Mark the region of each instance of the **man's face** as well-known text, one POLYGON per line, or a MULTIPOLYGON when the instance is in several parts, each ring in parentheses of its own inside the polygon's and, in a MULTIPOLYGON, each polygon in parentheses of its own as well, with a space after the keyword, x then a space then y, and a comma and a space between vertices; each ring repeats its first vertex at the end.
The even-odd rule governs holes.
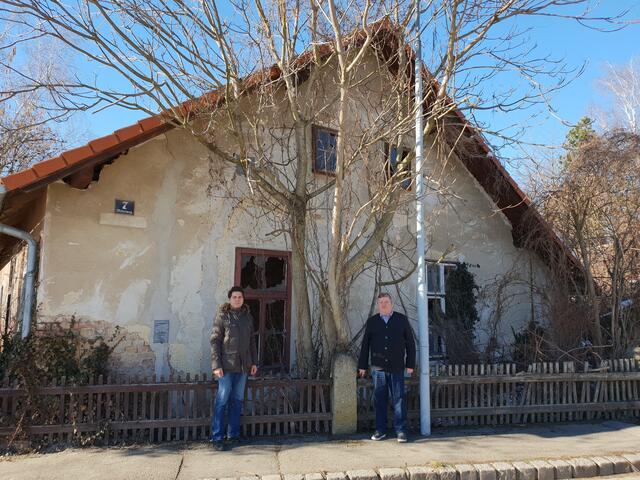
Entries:
POLYGON ((382 315, 391 315, 393 306, 393 304, 390 298, 388 297, 382 297, 377 300, 379 312, 382 315))
POLYGON ((230 303, 232 308, 236 309, 240 308, 243 304, 244 302, 244 298, 242 293, 240 292, 233 292, 230 298, 230 303))

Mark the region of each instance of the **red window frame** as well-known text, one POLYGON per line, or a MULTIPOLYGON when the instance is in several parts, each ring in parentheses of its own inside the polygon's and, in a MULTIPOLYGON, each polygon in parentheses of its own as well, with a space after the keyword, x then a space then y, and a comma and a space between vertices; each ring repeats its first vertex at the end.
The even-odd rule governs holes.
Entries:
POLYGON ((285 327, 284 350, 284 363, 281 367, 288 372, 290 365, 291 325, 291 305, 292 293, 291 270, 291 252, 275 250, 250 248, 248 247, 236 247, 235 252, 235 263, 234 284, 239 286, 241 281, 242 255, 271 256, 285 257, 287 262, 286 277, 286 287, 284 291, 246 290, 244 294, 245 300, 255 299, 260 300, 260 317, 258 320, 260 327, 260 335, 261 342, 264 334, 266 313, 265 315, 266 305, 265 300, 284 300, 286 305, 285 310, 284 329, 285 327))

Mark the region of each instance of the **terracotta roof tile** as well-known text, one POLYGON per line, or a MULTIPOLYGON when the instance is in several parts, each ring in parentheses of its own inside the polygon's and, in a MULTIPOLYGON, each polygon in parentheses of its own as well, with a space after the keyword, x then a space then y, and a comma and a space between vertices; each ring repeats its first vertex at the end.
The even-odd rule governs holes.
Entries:
POLYGON ((91 157, 94 153, 90 147, 85 145, 71 150, 65 151, 62 156, 68 165, 72 165, 91 157))
POLYGON ((135 124, 115 131, 114 133, 117 137, 120 143, 122 142, 133 139, 137 136, 144 132, 139 124, 135 124))
POLYGON ((97 153, 104 151, 108 149, 116 147, 119 143, 118 136, 112 134, 93 140, 88 144, 94 152, 97 153))
POLYGON ((161 127, 164 123, 159 115, 149 117, 139 121, 138 123, 143 131, 147 132, 161 127))
POLYGON ((7 191, 13 190, 38 180, 38 178, 34 170, 30 168, 26 170, 3 177, 1 180, 7 191))
POLYGON ((50 174, 54 173, 66 167, 67 165, 63 157, 56 157, 36 164, 31 168, 36 174, 39 178, 45 177, 50 174))

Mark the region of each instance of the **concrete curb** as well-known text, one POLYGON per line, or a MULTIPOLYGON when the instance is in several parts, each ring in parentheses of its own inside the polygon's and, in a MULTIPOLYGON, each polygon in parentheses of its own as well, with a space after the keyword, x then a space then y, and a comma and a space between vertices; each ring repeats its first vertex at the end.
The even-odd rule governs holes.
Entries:
MULTIPOLYGON (((342 472, 320 472, 301 474, 251 476, 251 480, 560 480, 578 478, 591 478, 636 472, 640 472, 640 452, 613 456, 601 456, 523 461, 449 465, 436 464, 425 466, 412 466, 404 468, 382 468, 367 470, 358 470, 342 472)), ((216 480, 250 480, 247 476, 235 478, 224 477, 216 480)))

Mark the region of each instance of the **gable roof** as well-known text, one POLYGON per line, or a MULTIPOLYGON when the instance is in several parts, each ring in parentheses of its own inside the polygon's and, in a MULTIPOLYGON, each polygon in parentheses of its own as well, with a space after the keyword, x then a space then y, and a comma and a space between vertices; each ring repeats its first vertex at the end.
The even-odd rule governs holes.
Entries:
MULTIPOLYGON (((158 114, 146 118, 134 124, 115 131, 111 134, 91 141, 83 146, 66 151, 55 157, 38 163, 22 171, 0 178, 1 185, 0 190, 4 188, 6 196, 0 211, 0 222, 16 226, 24 223, 25 210, 28 200, 37 197, 37 193, 49 184, 61 179, 78 188, 86 188, 94 178, 94 169, 113 160, 130 149, 143 143, 176 127, 166 115, 158 114)), ((533 246, 539 255, 549 260, 549 256, 564 257, 575 271, 582 271, 579 263, 552 229, 532 205, 530 200, 494 155, 481 134, 473 124, 469 122, 458 108, 446 120, 446 128, 451 132, 449 143, 465 166, 511 223, 513 239, 516 246, 523 246, 530 231, 536 231, 550 241, 544 246, 533 246)), ((280 79, 283 72, 276 66, 271 66, 255 73, 246 78, 243 85, 246 93, 257 86, 280 79)), ((386 19, 371 25, 377 40, 375 44, 379 51, 391 50, 390 40, 395 37, 395 29, 392 23, 386 19)), ((185 102, 176 108, 187 115, 195 109, 204 106, 212 109, 224 101, 223 93, 211 92, 195 100, 185 102)), ((306 52, 295 59, 303 81, 312 65, 313 59, 311 52, 306 52)), ((8 255, 7 246, 11 241, 6 238, 0 238, 0 266, 5 263, 8 255)), ((362 43, 366 36, 362 30, 357 30, 345 42, 362 43)), ((423 75, 432 88, 437 85, 427 70, 423 68, 423 75)), ((331 47, 326 44, 319 47, 324 58, 332 53, 331 47)), ((413 50, 407 45, 408 54, 413 58, 413 50)))

